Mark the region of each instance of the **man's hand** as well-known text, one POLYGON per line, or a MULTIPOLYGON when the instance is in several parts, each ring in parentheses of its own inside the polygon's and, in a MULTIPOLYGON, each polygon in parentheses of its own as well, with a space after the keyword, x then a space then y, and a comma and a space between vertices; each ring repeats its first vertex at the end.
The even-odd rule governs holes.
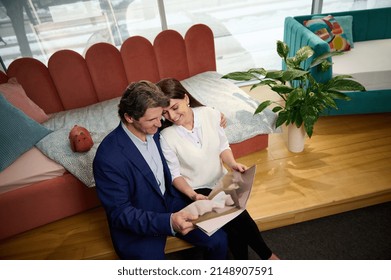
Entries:
POLYGON ((183 235, 185 235, 195 228, 194 224, 191 222, 199 217, 195 216, 183 211, 178 211, 180 212, 173 213, 171 216, 171 221, 174 231, 179 233, 183 235))

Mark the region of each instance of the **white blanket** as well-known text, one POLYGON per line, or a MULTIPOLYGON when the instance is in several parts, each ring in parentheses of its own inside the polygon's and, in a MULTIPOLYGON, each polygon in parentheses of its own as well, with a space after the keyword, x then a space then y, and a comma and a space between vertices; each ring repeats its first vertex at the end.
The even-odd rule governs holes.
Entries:
POLYGON ((221 79, 221 75, 216 72, 205 72, 181 81, 181 82, 191 95, 203 104, 209 106, 213 107, 225 114, 227 121, 227 126, 225 130, 229 143, 238 143, 260 134, 268 134, 276 132, 275 126, 276 114, 267 108, 261 114, 253 115, 260 102, 252 98, 246 93, 229 80, 221 79))
POLYGON ((333 64, 333 75, 351 75, 354 79, 362 84, 368 90, 374 90, 391 89, 391 39, 383 39, 381 40, 376 40, 364 41, 355 43, 355 47, 352 49, 339 56, 335 56, 332 58, 333 64))
POLYGON ((42 125, 54 131, 38 142, 36 145, 45 155, 64 166, 70 172, 87 186, 91 188, 95 186, 92 169, 92 164, 97 148, 105 136, 119 124, 118 110, 118 106, 120 98, 115 98, 110 100, 82 108, 60 112, 55 114, 46 122, 42 125), (72 128, 76 124, 84 127, 88 129, 94 142, 93 147, 87 153, 76 153, 71 150, 69 139, 69 133, 72 128))

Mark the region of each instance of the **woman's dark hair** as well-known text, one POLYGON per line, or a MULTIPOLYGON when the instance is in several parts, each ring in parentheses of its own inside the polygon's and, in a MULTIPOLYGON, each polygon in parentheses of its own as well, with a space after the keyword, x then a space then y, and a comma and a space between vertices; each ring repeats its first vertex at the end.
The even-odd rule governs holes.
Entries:
MULTIPOLYGON (((160 88, 164 95, 170 99, 184 99, 186 94, 188 96, 189 100, 189 106, 194 108, 195 107, 205 106, 201 103, 191 95, 177 79, 171 78, 165 78, 167 79, 163 79, 156 84, 160 88)), ((164 128, 172 125, 173 124, 169 121, 164 119, 162 122, 162 128, 160 129, 164 129, 164 128)))
POLYGON ((153 83, 148 81, 142 80, 142 81, 131 83, 126 89, 123 94, 118 107, 118 114, 122 121, 126 123, 125 116, 124 118, 125 113, 136 120, 139 120, 145 113, 148 108, 165 107, 169 106, 170 99, 165 96, 160 89, 153 83))
POLYGON ((179 81, 173 78, 166 78, 168 79, 163 79, 157 83, 157 85, 161 90, 165 96, 166 96, 170 99, 184 99, 186 94, 187 95, 188 95, 190 103, 189 102, 190 107, 196 107, 205 106, 201 103, 191 95, 179 81))

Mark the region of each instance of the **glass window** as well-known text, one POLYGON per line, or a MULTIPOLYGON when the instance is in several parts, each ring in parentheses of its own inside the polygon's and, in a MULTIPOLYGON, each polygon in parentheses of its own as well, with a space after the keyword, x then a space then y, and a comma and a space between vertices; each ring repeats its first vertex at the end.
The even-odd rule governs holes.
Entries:
POLYGON ((132 35, 148 35, 141 31, 144 22, 145 31, 148 23, 155 16, 157 24, 154 35, 161 30, 156 1, 108 0, 0 0, 0 55, 6 66, 13 60, 21 56, 33 56, 46 64, 49 57, 56 51, 60 49, 71 49, 83 55, 90 45, 99 42, 108 42, 118 46, 122 45, 123 40, 132 35))
POLYGON ((270 69, 281 69, 281 62, 275 51, 276 41, 283 38, 284 17, 311 13, 312 2, 323 4, 322 13, 350 10, 365 9, 391 6, 391 0, 282 0, 278 1, 272 0, 196 0, 74 0, 0 0, 0 62, 7 66, 15 59, 22 56, 33 56, 46 64, 49 57, 58 49, 72 49, 83 55, 90 45, 99 42, 109 42, 119 47, 127 37, 137 35, 143 36, 152 41, 162 29, 162 21, 159 8, 159 2, 164 4, 165 16, 167 27, 178 31, 183 35, 190 26, 197 23, 204 23, 211 27, 215 36, 217 70, 222 74, 234 71, 245 70, 254 67, 262 67, 270 69))
POLYGON ((342 1, 338 0, 323 0, 323 4, 322 13, 327 13, 344 11, 369 9, 387 7, 391 7, 391 1, 389 0, 346 0, 342 1))
POLYGON ((311 13, 311 0, 287 0, 283 1, 263 0, 254 0, 240 1, 230 0, 222 1, 212 0, 190 1, 166 0, 164 2, 167 20, 168 28, 177 30, 182 33, 186 31, 190 26, 196 23, 203 23, 211 27, 214 33, 215 39, 218 72, 223 73, 242 70, 246 70, 253 67, 261 67, 279 69, 281 68, 281 61, 275 51, 277 40, 282 40, 283 36, 284 17, 293 15, 306 14, 311 13))

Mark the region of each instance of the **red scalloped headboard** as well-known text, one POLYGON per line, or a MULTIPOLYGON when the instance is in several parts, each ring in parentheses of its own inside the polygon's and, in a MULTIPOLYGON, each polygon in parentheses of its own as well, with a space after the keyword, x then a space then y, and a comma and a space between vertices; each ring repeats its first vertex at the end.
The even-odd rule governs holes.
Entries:
POLYGON ((25 90, 28 96, 47 113, 51 113, 86 106, 122 95, 123 91, 130 82, 144 79, 156 82, 163 78, 172 77, 181 80, 202 72, 216 70, 215 54, 213 33, 207 25, 197 24, 188 29, 184 37, 174 30, 165 30, 158 34, 153 43, 140 36, 129 37, 119 49, 107 43, 97 43, 88 49, 84 58, 79 54, 70 50, 61 50, 55 53, 50 57, 47 67, 41 62, 33 58, 18 58, 10 64, 7 71, 7 75, 0 75, 0 81, 6 81, 7 77, 15 77, 25 90))

